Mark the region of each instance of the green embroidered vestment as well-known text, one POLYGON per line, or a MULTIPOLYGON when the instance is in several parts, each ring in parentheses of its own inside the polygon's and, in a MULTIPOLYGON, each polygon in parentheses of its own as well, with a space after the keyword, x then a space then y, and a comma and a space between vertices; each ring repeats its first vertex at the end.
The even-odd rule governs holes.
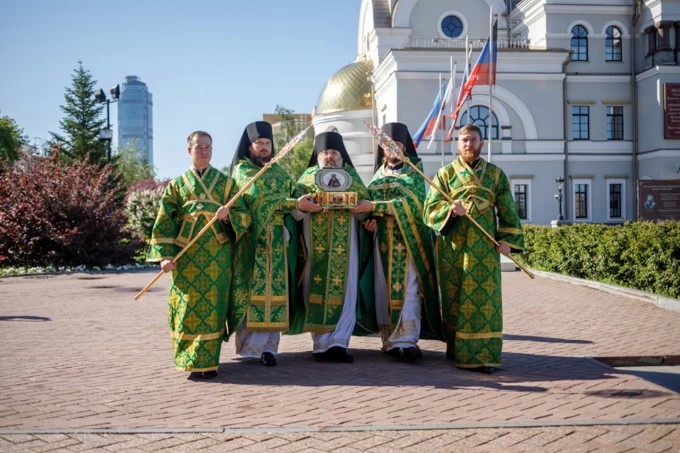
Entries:
MULTIPOLYGON (((292 229, 291 221, 286 214, 296 207, 296 199, 290 197, 294 187, 292 179, 278 164, 274 163, 246 190, 242 197, 251 215, 247 222, 232 225, 237 233, 246 233, 244 237, 237 242, 233 263, 232 302, 228 316, 229 333, 234 333, 245 318, 247 330, 255 332, 286 331, 289 326, 289 264, 287 259, 288 249, 285 228, 287 223, 292 229)), ((235 182, 232 192, 232 196, 263 168, 255 165, 248 158, 244 156, 233 169, 232 174, 235 182)))
MULTIPOLYGON (((424 207, 423 221, 440 234, 436 242, 438 279, 448 353, 452 352, 456 367, 471 368, 485 366, 500 367, 502 344, 502 306, 500 256, 494 244, 465 217, 451 217, 451 206, 436 189, 430 188, 424 207)), ((469 215, 500 243, 506 243, 515 249, 523 250, 523 235, 520 221, 507 178, 500 168, 481 159, 474 170, 459 158, 438 171, 433 182, 453 199, 462 201, 469 215)))
MULTIPOLYGON (((289 333, 312 332, 328 332, 333 331, 340 317, 345 297, 346 284, 358 284, 357 323, 354 334, 365 334, 376 330, 375 321, 374 308, 366 306, 372 303, 372 286, 369 293, 368 284, 372 285, 372 279, 365 278, 358 282, 367 270, 370 257, 370 241, 352 213, 346 209, 329 209, 310 214, 309 224, 310 228, 309 248, 304 259, 303 272, 307 267, 311 270, 307 300, 304 301, 304 308, 296 315, 304 317, 304 321, 295 322, 296 330, 289 333), (359 261, 359 276, 348 275, 348 270, 351 246, 351 227, 353 221, 357 229, 359 261)), ((315 176, 320 170, 318 166, 308 168, 298 180, 295 190, 295 197, 320 191, 315 182, 315 176)), ((352 176, 352 184, 345 192, 357 192, 357 200, 370 200, 368 192, 360 177, 354 168, 348 165, 343 168, 352 176)))
MULTIPOLYGON (((409 166, 404 166, 400 174, 385 174, 384 167, 378 168, 367 188, 374 204, 373 216, 379 218, 377 233, 378 248, 386 280, 389 297, 388 303, 391 327, 390 333, 399 320, 405 297, 408 273, 408 259, 412 259, 417 273, 418 291, 422 305, 421 338, 442 339, 441 316, 435 277, 434 247, 431 230, 423 223, 422 217, 425 194, 425 185, 424 178, 409 166)), ((413 158, 413 164, 422 171, 422 161, 418 158, 413 158)))
MULTIPOLYGON (((218 369, 221 345, 225 331, 225 324, 231 280, 231 265, 233 241, 233 234, 223 222, 217 220, 176 263, 176 269, 171 272, 168 314, 176 369, 190 371, 209 371, 218 369)), ((228 202, 231 180, 217 169, 208 166, 201 179, 192 168, 170 182, 162 194, 161 205, 152 232, 147 261, 154 262, 173 259, 180 251, 213 217, 217 209, 228 202)), ((238 222, 248 214, 240 203, 230 208, 230 218, 238 222)))

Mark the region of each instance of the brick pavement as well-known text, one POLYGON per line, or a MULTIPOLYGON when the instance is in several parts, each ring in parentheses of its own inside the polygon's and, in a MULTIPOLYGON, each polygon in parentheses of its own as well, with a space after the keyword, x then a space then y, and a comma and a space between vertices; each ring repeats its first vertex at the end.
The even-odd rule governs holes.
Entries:
POLYGON ((0 379, 0 451, 87 450, 98 448, 113 451, 193 450, 197 448, 292 451, 415 451, 447 449, 485 451, 680 451, 680 394, 595 361, 591 357, 680 355, 680 315, 628 297, 539 277, 532 281, 519 272, 504 272, 505 341, 502 370, 490 377, 455 369, 443 357, 443 343, 423 341, 425 360, 417 365, 402 364, 378 352, 379 339, 370 337, 352 339, 353 364, 318 364, 311 359, 309 335, 283 337, 278 367, 266 368, 253 361, 236 358, 232 343, 224 344, 219 378, 208 382, 193 382, 174 369, 166 319, 167 280, 163 280, 137 303, 133 295, 152 278, 155 271, 0 278, 0 343, 4 345, 0 379))

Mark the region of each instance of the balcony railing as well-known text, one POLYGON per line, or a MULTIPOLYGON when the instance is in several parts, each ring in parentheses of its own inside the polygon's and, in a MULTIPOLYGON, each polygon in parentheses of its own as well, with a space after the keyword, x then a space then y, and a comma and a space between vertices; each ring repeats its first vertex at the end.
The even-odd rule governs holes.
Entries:
MULTIPOLYGON (((429 48, 436 49, 440 48, 449 49, 456 49, 465 50, 465 39, 427 38, 411 38, 407 43, 406 48, 429 48)), ((512 48, 529 49, 529 40, 521 38, 512 38, 508 40, 507 38, 499 38, 497 41, 497 46, 499 49, 506 48, 510 49, 512 48)), ((486 39, 472 39, 467 41, 473 49, 481 49, 486 41, 486 39)))

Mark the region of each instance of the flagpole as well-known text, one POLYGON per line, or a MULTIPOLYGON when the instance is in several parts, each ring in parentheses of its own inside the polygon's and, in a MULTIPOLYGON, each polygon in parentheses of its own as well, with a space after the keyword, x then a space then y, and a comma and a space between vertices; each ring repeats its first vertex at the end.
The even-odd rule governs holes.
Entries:
MULTIPOLYGON (((467 96, 465 100, 466 123, 467 124, 471 123, 470 122, 469 113, 469 106, 470 96, 467 96)), ((471 48, 470 50, 470 54, 468 54, 468 52, 469 36, 466 36, 466 70, 467 70, 469 63, 468 55, 471 56, 471 48)), ((470 77, 469 73, 467 77, 470 77)))
MULTIPOLYGON (((439 84, 440 90, 441 92, 442 80, 442 75, 443 74, 439 73, 439 84)), ((434 134, 436 134, 438 129, 439 129, 439 124, 436 124, 434 129, 432 132, 434 138, 434 134)), ((443 153, 442 151, 441 160, 441 165, 443 168, 444 164, 444 158, 443 153)), ((438 115, 437 120, 436 118, 437 123, 439 123, 441 115, 438 115)), ((444 98, 442 98, 442 106, 444 101, 445 102, 444 98)), ((442 109, 440 107, 440 113, 442 109)))
MULTIPOLYGON (((455 76, 456 68, 454 67, 453 58, 454 57, 450 56, 450 72, 449 89, 451 99, 453 94, 453 89, 455 86, 455 76)), ((445 138, 446 134, 445 132, 440 135, 441 150, 442 168, 445 163, 445 138)), ((443 131, 447 131, 446 124, 446 113, 442 110, 443 131)), ((451 110, 454 102, 449 102, 449 110, 451 110)))
MULTIPOLYGON (((444 164, 444 154, 443 141, 443 137, 440 133, 441 155, 441 165, 443 168, 444 164)), ((446 130, 445 128, 446 118, 444 110, 444 104, 442 104, 442 109, 440 119, 437 121, 443 121, 444 125, 443 129, 446 130)), ((451 65, 451 56, 450 59, 450 75, 452 70, 451 65)), ((450 79, 449 81, 449 85, 452 83, 450 79)), ((440 125, 441 124, 438 124, 438 130, 440 125)), ((447 92, 448 90, 448 85, 447 87, 447 92)))
MULTIPOLYGON (((470 74, 469 67, 469 61, 470 53, 467 48, 468 42, 468 37, 466 37, 465 60, 465 64, 461 81, 461 83, 456 100, 455 107, 453 103, 451 103, 450 111, 449 115, 452 119, 451 125, 444 140, 450 142, 451 151, 452 155, 456 156, 456 146, 454 142, 453 136, 455 132, 455 126, 464 103, 469 99, 469 95, 465 95, 465 88, 470 74)), ((451 80, 455 80, 455 65, 454 67, 454 73, 451 80)))
POLYGON ((490 43, 489 48, 489 72, 488 76, 489 84, 489 121, 488 130, 487 161, 491 162, 493 142, 493 84, 494 80, 492 80, 493 72, 493 64, 495 55, 493 55, 494 45, 493 38, 494 40, 493 31, 493 8, 490 8, 490 12, 489 23, 490 27, 489 40, 490 43))
MULTIPOLYGON (((440 95, 441 93, 441 89, 444 88, 443 96, 441 97, 439 105, 437 110, 437 114, 434 121, 430 135, 430 139, 427 148, 429 149, 436 140, 437 130, 441 127, 440 122, 444 117, 443 116, 446 104, 449 102, 449 98, 451 93, 452 87, 451 81, 448 82, 444 81, 442 88, 442 76, 440 73, 440 95)), ((443 155, 442 160, 443 162, 443 155)))
MULTIPOLYGON (((453 144, 453 139, 449 137, 449 133, 447 132, 445 139, 445 140, 449 140, 450 145, 450 150, 453 156, 455 156, 455 154, 453 144)), ((458 99, 456 99, 456 103, 452 102, 450 106, 450 114, 453 114, 455 108, 457 107, 458 99)), ((451 128, 455 128, 455 124, 456 118, 452 117, 452 121, 451 128)), ((455 73, 453 77, 454 83, 455 83, 455 73)), ((462 90, 462 86, 461 84, 461 88, 462 90)), ((457 67, 457 62, 456 65, 457 67)), ((454 86, 455 89, 455 84, 454 86)))

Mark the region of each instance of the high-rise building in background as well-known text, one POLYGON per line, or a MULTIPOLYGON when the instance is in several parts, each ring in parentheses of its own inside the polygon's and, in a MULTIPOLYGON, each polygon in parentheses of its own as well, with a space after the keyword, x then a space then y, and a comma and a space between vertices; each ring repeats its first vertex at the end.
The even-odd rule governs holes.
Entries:
POLYGON ((118 105, 118 147, 131 147, 136 150, 139 160, 143 160, 153 167, 153 138, 152 115, 153 106, 152 95, 149 91, 147 85, 136 76, 126 76, 125 81, 122 85, 118 105))

